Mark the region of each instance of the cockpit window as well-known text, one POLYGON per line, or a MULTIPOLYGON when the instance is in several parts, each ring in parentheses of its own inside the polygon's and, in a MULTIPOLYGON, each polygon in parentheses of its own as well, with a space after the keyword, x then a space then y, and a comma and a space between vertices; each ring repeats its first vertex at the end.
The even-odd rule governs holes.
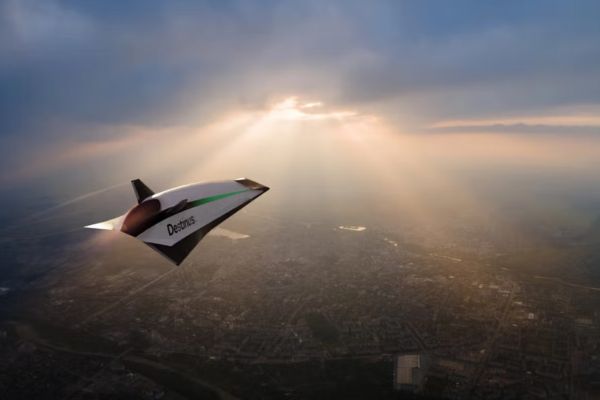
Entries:
POLYGON ((121 231, 130 235, 136 236, 148 229, 153 224, 154 218, 161 212, 161 206, 159 200, 155 199, 150 199, 139 204, 128 213, 123 223, 121 231))

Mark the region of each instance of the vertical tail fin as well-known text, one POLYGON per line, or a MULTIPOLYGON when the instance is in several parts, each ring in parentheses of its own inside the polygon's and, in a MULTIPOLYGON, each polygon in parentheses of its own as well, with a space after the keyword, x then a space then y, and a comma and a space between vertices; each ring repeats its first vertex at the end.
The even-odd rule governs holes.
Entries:
POLYGON ((138 204, 140 203, 147 198, 155 194, 154 193, 150 188, 148 188, 140 179, 136 179, 131 181, 134 190, 137 198, 138 204))

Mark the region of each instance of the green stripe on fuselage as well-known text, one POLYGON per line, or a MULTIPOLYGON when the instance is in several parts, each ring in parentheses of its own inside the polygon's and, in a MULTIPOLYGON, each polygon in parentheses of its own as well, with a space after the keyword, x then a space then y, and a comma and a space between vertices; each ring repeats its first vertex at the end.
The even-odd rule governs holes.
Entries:
POLYGON ((249 190, 240 190, 242 191, 238 191, 220 194, 199 199, 189 202, 190 207, 194 207, 209 203, 215 201, 229 197, 246 192, 251 191, 249 190))

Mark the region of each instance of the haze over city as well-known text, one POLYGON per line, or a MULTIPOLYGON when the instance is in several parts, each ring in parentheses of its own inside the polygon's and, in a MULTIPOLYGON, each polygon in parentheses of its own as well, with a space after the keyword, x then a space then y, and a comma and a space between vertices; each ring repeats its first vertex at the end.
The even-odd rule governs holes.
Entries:
POLYGON ((0 3, 0 205, 0 390, 10 398, 400 398, 595 398, 600 392, 600 48, 600 5, 592 1, 435 2, 431 1, 169 1, 97 2, 10 0, 0 3), (86 231, 82 227, 124 213, 136 202, 129 181, 139 178, 157 192, 182 184, 248 177, 272 189, 205 238, 179 268, 131 237, 119 233, 86 231), (414 359, 422 364, 418 381, 399 383, 414 359))

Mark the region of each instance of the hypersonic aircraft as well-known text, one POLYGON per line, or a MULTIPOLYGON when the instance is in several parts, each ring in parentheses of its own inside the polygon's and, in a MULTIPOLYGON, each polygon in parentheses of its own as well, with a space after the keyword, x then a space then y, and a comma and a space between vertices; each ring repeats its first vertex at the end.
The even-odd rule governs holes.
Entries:
POLYGON ((181 263, 205 235, 212 229, 268 190, 270 188, 248 179, 243 178, 230 181, 190 184, 170 189, 156 194, 139 179, 133 180, 132 184, 139 203, 126 213, 113 219, 87 226, 87 228, 110 230, 119 230, 142 241, 177 265, 181 263))

